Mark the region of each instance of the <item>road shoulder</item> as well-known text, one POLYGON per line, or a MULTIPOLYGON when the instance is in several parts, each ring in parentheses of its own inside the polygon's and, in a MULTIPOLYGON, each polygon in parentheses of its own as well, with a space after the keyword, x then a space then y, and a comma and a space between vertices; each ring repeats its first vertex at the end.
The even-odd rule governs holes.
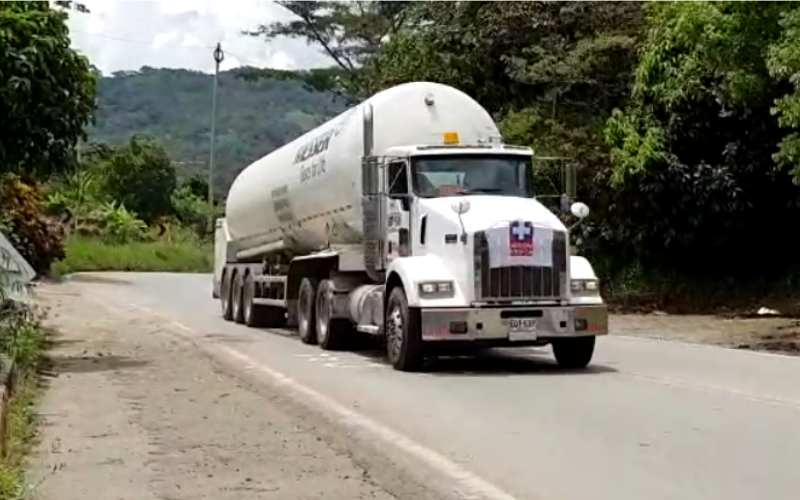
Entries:
POLYGON ((103 294, 83 293, 94 285, 66 283, 39 287, 39 300, 49 311, 47 323, 59 332, 52 355, 58 375, 52 382, 41 404, 41 439, 32 458, 31 482, 45 479, 38 487, 38 498, 66 500, 103 497, 124 499, 185 498, 243 499, 298 498, 360 499, 419 498, 427 496, 398 472, 394 478, 385 466, 373 477, 379 458, 367 463, 342 446, 347 443, 346 435, 328 439, 336 430, 319 427, 313 415, 305 415, 273 389, 260 386, 256 392, 247 382, 223 369, 188 343, 168 334, 157 318, 95 299, 103 294))

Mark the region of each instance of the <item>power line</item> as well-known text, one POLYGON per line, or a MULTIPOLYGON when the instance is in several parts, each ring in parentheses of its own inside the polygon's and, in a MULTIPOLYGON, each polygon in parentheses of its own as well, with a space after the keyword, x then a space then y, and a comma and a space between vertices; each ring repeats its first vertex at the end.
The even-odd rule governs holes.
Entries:
MULTIPOLYGON (((145 40, 120 37, 108 35, 100 33, 87 32, 71 29, 70 32, 112 40, 129 43, 143 44, 144 45, 152 46, 154 42, 145 40)), ((215 45, 171 45, 175 48, 187 48, 210 49, 214 49, 215 45)))
MULTIPOLYGON (((150 46, 153 47, 154 41, 113 36, 100 33, 86 32, 84 31, 71 29, 70 32, 90 36, 126 43, 131 43, 150 46)), ((214 50, 217 45, 203 45, 167 44, 162 44, 161 47, 182 48, 209 50, 214 50)), ((232 56, 241 63, 250 66, 257 66, 256 64, 227 49, 225 53, 232 56)))

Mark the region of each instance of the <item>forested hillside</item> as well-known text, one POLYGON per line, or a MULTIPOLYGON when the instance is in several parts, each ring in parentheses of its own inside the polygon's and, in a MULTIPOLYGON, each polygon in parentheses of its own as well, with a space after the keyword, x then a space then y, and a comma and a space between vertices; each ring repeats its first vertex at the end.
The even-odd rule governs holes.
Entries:
MULTIPOLYGON (((212 76, 198 72, 176 69, 157 69, 145 67, 138 71, 120 72, 101 78, 98 83, 96 123, 89 131, 90 140, 117 145, 126 143, 134 133, 148 135, 158 140, 166 149, 181 174, 205 173, 209 151, 209 128, 211 112, 212 76)), ((310 92, 298 81, 265 79, 253 82, 245 81, 229 71, 221 73, 216 127, 217 169, 216 184, 226 190, 238 172, 251 161, 282 145, 340 112, 344 105, 327 92, 310 92)))

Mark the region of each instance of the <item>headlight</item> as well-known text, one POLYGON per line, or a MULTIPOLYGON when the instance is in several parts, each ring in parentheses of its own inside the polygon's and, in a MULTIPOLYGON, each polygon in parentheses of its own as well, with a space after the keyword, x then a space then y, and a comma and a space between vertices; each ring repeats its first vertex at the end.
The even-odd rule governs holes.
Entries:
POLYGON ((579 279, 572 279, 571 282, 571 290, 573 293, 584 294, 592 294, 597 293, 599 289, 598 282, 596 279, 583 280, 579 279))
POLYGON ((418 283, 418 288, 420 296, 430 298, 448 298, 454 296, 454 283, 451 281, 428 281, 418 283))

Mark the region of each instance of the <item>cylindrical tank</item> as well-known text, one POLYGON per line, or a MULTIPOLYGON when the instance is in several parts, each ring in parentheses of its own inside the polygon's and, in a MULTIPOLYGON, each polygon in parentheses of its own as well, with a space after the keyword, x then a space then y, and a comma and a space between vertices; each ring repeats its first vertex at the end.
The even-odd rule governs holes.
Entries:
POLYGON ((500 134, 497 126, 487 111, 466 94, 449 86, 425 82, 414 82, 397 86, 383 91, 249 165, 235 179, 227 196, 226 213, 228 231, 239 252, 269 247, 273 243, 281 242, 296 253, 306 253, 324 248, 330 243, 359 243, 362 234, 361 183, 361 159, 364 154, 364 109, 371 109, 373 118, 373 155, 384 156, 387 147, 442 144, 445 132, 457 132, 461 144, 472 143, 500 134))

